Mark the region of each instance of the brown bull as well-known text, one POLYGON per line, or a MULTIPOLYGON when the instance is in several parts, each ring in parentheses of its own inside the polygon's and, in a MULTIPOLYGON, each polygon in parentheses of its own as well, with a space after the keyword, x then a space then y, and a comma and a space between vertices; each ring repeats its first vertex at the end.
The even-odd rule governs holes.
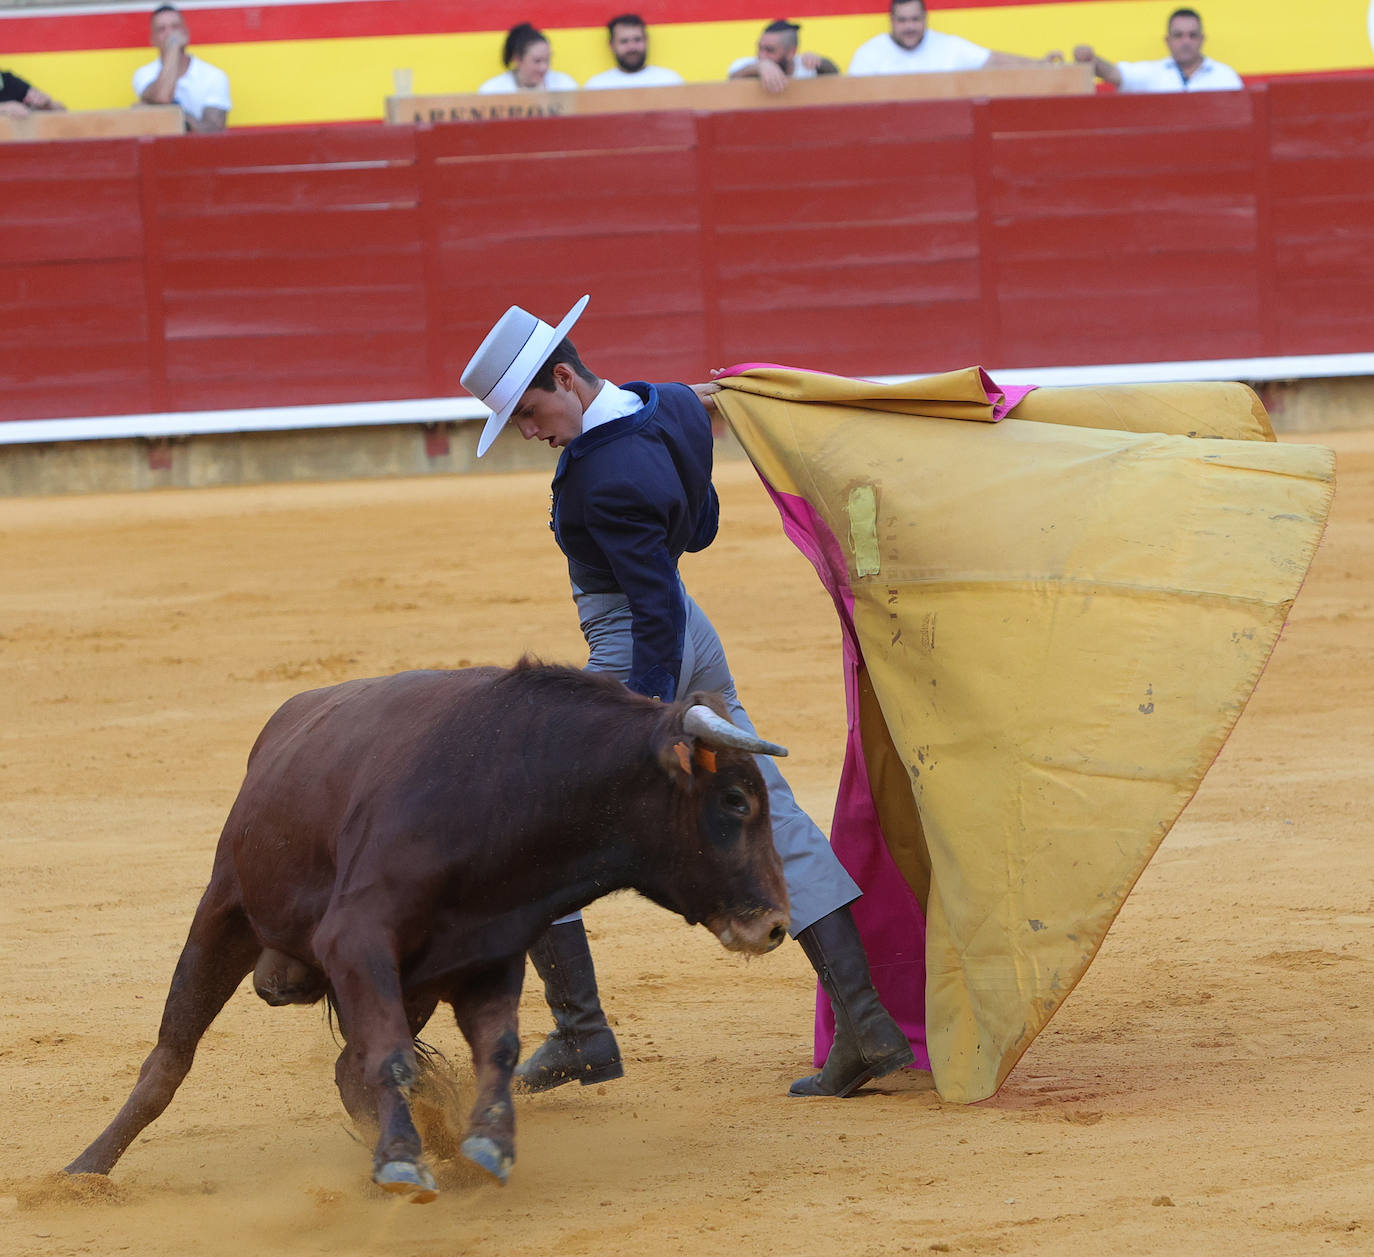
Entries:
POLYGON ((729 949, 765 953, 783 940, 789 912, 780 861, 772 844, 766 792, 751 753, 787 753, 728 724, 711 695, 665 705, 641 698, 608 678, 526 661, 514 668, 410 673, 343 684, 294 696, 270 719, 250 754, 245 781, 222 831, 211 875, 172 979, 158 1037, 128 1100, 107 1129, 66 1170, 107 1174, 135 1137, 165 1109, 189 1069, 199 1040, 243 978, 259 963, 259 992, 272 1003, 333 999, 347 1041, 335 1069, 341 1097, 354 1118, 380 1124, 372 1177, 389 1190, 431 1200, 435 1191, 406 1098, 418 1075, 414 1038, 441 1000, 449 1002, 474 1058, 477 1093, 462 1154, 504 1183, 515 1155, 510 1079, 518 1058, 517 1008, 527 948, 552 920, 614 890, 630 888, 712 931, 729 949))

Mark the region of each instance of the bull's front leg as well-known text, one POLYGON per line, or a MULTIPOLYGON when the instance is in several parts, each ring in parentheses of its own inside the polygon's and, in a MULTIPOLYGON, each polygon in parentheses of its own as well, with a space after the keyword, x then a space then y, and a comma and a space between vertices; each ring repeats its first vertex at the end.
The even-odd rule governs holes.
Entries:
MULTIPOLYGON (((356 1044, 348 1043, 337 1058, 335 1069, 336 1085, 345 1108, 355 1123, 361 1130, 370 1130, 376 1122, 378 1103, 374 1088, 368 1086, 359 1049, 356 1044)), ((411 999, 406 1006, 407 1022, 412 1039, 416 1039, 428 1021, 439 1001, 437 996, 428 994, 411 999)), ((348 1039, 347 1027, 340 1018, 339 1027, 344 1040, 348 1039)))
POLYGON ((466 975, 450 997, 459 1027, 471 1048, 476 1076, 476 1099, 469 1120, 469 1130, 460 1147, 463 1156, 504 1184, 514 1161, 514 1114, 510 1088, 513 1072, 519 1058, 518 1005, 524 973, 523 953, 466 975))
POLYGON ((413 1203, 427 1203, 437 1196, 434 1178, 423 1159, 421 1141, 410 1111, 407 1094, 420 1075, 403 999, 394 943, 387 937, 367 928, 365 914, 334 913, 331 909, 316 933, 315 947, 338 1004, 340 1020, 350 1043, 343 1057, 352 1057, 361 1071, 364 1086, 374 1093, 380 1133, 373 1160, 373 1180, 386 1190, 408 1196, 413 1203))

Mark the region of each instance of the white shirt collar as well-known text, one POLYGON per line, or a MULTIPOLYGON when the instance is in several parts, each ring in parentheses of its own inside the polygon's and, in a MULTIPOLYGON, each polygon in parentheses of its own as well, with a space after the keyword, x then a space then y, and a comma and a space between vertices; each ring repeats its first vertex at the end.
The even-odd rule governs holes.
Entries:
POLYGON ((596 396, 584 412, 582 423, 583 433, 612 420, 634 413, 643 408, 644 402, 637 394, 618 387, 608 380, 603 380, 602 385, 596 396))

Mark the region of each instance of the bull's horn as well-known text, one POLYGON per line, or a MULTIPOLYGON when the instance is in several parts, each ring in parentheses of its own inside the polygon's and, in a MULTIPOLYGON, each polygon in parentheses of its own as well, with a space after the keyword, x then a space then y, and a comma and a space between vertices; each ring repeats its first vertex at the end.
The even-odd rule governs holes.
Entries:
POLYGON ((709 746, 720 748, 728 747, 783 758, 789 754, 785 747, 762 739, 756 735, 738 727, 706 706, 693 704, 684 714, 684 730, 709 746))

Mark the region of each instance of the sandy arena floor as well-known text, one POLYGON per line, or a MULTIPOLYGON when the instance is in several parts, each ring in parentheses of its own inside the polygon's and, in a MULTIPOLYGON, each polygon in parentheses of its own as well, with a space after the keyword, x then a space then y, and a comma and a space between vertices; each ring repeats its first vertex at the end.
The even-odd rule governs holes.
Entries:
MULTIPOLYGON (((584 658, 562 567, 546 528, 547 476, 519 475, 0 501, 0 1089, 6 1130, 0 1160, 0 1254, 33 1254, 544 1255, 560 1257, 956 1253, 1287 1254, 1374 1252, 1374 867, 1368 823, 1374 715, 1374 435, 1340 433, 1336 512, 1309 582, 1249 710, 1200 792, 1131 897, 1092 970, 995 1099, 970 1108, 940 1103, 925 1074, 902 1075, 846 1102, 788 1100, 787 1081, 808 1070, 813 983, 799 947, 746 963, 659 909, 626 895, 589 909, 606 999, 628 1061, 624 1081, 518 1099, 519 1161, 505 1190, 440 1165, 441 1197, 426 1208, 404 1205, 369 1185, 370 1151, 354 1140, 332 1087, 333 1044, 319 1009, 267 1009, 245 984, 213 1027, 179 1096, 105 1181, 52 1175, 100 1131, 125 1097, 156 1031, 163 995, 249 747, 268 714, 291 693, 342 679, 412 668, 512 661, 523 649, 579 664, 584 658)), ((793 747, 787 769, 804 804, 827 821, 844 729, 835 628, 813 573, 787 543, 748 466, 730 462, 718 473, 725 509, 720 542, 684 566, 690 586, 718 624, 759 730, 793 747)), ((528 989, 522 1017, 528 1047, 547 1025, 541 999, 528 989)), ((460 1058, 461 1038, 441 1015, 427 1037, 460 1058)))

